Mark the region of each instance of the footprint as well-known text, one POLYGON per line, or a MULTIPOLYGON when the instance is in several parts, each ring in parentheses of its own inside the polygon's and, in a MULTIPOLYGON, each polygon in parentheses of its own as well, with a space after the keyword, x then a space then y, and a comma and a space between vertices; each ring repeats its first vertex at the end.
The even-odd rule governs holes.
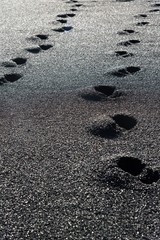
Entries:
POLYGON ((117 44, 117 45, 128 46, 140 43, 140 40, 127 40, 129 41, 124 41, 117 44))
POLYGON ((151 6, 153 7, 160 7, 160 3, 156 3, 151 6))
POLYGON ((73 17, 77 15, 73 13, 69 13, 68 15, 67 13, 68 17, 73 17))
POLYGON ((58 14, 57 17, 63 18, 67 18, 69 16, 66 14, 58 14))
POLYGON ((139 14, 135 16, 136 18, 143 17, 141 18, 146 18, 148 16, 145 14, 139 14))
POLYGON ((145 167, 145 163, 144 165, 138 158, 130 157, 120 157, 117 162, 117 166, 124 171, 134 176, 136 176, 140 175, 145 167))
POLYGON ((134 117, 123 114, 116 114, 115 116, 108 118, 104 115, 101 116, 95 120, 89 128, 89 132, 94 135, 97 136, 104 138, 112 139, 116 138, 122 133, 123 129, 127 130, 131 130, 137 123, 137 121, 134 117))
POLYGON ((112 117, 112 118, 116 123, 118 126, 126 130, 130 130, 136 126, 137 122, 137 121, 134 117, 124 114, 117 114, 112 117))
POLYGON ((42 50, 47 50, 53 47, 53 45, 49 44, 41 44, 43 45, 39 45, 42 50))
POLYGON ((144 173, 142 177, 140 179, 141 182, 145 184, 151 184, 158 181, 160 178, 160 173, 156 170, 154 170, 150 168, 146 168, 144 173))
POLYGON ((65 27, 54 29, 52 30, 58 32, 63 32, 72 30, 74 28, 71 26, 63 26, 65 27))
POLYGON ((117 87, 113 86, 100 85, 96 86, 93 88, 98 92, 105 94, 107 96, 111 96, 114 92, 116 89, 116 88, 117 87))
POLYGON ((113 72, 111 74, 117 77, 124 77, 130 74, 133 74, 137 72, 138 71, 140 71, 140 67, 131 66, 129 67, 123 68, 113 72))
POLYGON ((26 52, 27 51, 34 54, 38 54, 41 50, 42 49, 38 46, 36 46, 32 47, 26 48, 26 52))
POLYGON ((77 11, 79 11, 75 8, 71 8, 70 11, 74 12, 77 11))
POLYGON ((140 26, 148 25, 150 23, 146 21, 147 22, 143 21, 141 22, 139 22, 135 25, 140 26))
POLYGON ((21 77, 22 79, 22 75, 20 74, 14 73, 12 74, 5 74, 4 77, 5 78, 7 82, 14 82, 20 79, 21 77))
POLYGON ((22 65, 26 63, 27 61, 27 59, 26 58, 18 57, 11 60, 16 63, 18 65, 22 65))
POLYGON ((121 35, 126 35, 131 34, 136 32, 134 30, 126 29, 125 30, 119 31, 118 34, 121 35))
POLYGON ((45 40, 48 39, 48 35, 42 34, 38 34, 35 36, 41 39, 41 40, 45 40))
POLYGON ((154 9, 152 10, 148 11, 150 12, 159 12, 160 10, 160 9, 154 9))
POLYGON ((57 21, 63 24, 67 23, 67 20, 65 19, 58 19, 57 21))
POLYGON ((1 66, 8 68, 16 67, 18 65, 16 63, 8 61, 4 61, 6 62, 2 62, 1 66))
POLYGON ((82 4, 77 4, 73 5, 73 7, 80 7, 84 5, 82 4))
POLYGON ((116 52, 116 56, 121 56, 125 58, 125 57, 129 57, 134 55, 131 53, 126 52, 128 51, 116 51, 115 54, 116 52))

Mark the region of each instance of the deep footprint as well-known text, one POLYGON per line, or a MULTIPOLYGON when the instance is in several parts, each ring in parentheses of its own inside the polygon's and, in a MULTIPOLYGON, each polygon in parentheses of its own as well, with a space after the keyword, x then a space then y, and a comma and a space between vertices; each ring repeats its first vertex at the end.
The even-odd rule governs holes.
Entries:
POLYGON ((126 29, 125 30, 119 31, 118 34, 121 35, 126 35, 131 34, 136 32, 134 30, 126 29))
POLYGON ((58 14, 57 17, 63 18, 67 18, 69 16, 66 14, 58 14))
POLYGON ((52 30, 58 32, 63 32, 72 30, 74 28, 71 26, 63 26, 65 27, 54 29, 52 30))
POLYGON ((142 21, 144 22, 139 22, 135 25, 140 26, 148 25, 149 23, 150 22, 146 22, 142 21))
POLYGON ((40 48, 43 50, 47 50, 53 47, 53 45, 49 44, 44 44, 40 45, 40 48))
POLYGON ((140 175, 145 167, 145 163, 144 165, 138 158, 128 157, 120 157, 117 162, 117 166, 124 171, 134 176, 136 176, 140 175))
POLYGON ((58 19, 57 21, 63 24, 67 23, 67 20, 65 19, 58 19))
POLYGON ((116 88, 117 87, 113 86, 100 85, 96 86, 93 88, 98 92, 105 94, 107 96, 111 96, 114 92, 116 89, 116 88))
POLYGON ((145 184, 151 184, 158 181, 160 178, 160 174, 156 169, 155 171, 149 168, 147 168, 144 175, 142 175, 144 176, 140 178, 140 181, 145 184))
POLYGON ((140 14, 135 16, 136 18, 143 17, 141 18, 146 18, 148 16, 145 14, 140 14))
POLYGON ((131 53, 126 52, 128 51, 116 51, 115 54, 116 52, 116 56, 121 56, 125 58, 125 57, 129 57, 134 55, 131 53))
POLYGON ((140 43, 140 40, 127 40, 129 41, 124 41, 117 44, 117 45, 128 46, 140 43))
POLYGON ((32 47, 26 48, 26 52, 27 51, 34 54, 38 54, 41 50, 42 49, 38 46, 34 46, 36 47, 32 47))
POLYGON ((25 58, 18 57, 11 60, 16 63, 18 65, 22 65, 26 63, 27 61, 27 59, 25 58))
POLYGON ((9 82, 14 82, 20 79, 21 77, 22 79, 22 75, 20 74, 15 73, 13 74, 6 74, 4 75, 5 79, 9 82))
POLYGON ((48 35, 42 34, 38 34, 35 36, 41 39, 41 40, 45 40, 48 39, 48 35))
POLYGON ((126 130, 129 130, 135 127, 137 123, 137 121, 134 117, 126 115, 127 114, 117 114, 115 115, 111 118, 115 121, 118 126, 126 130))
POLYGON ((140 67, 131 66, 129 67, 123 68, 116 71, 112 72, 112 76, 113 75, 117 77, 124 77, 130 74, 133 74, 137 72, 138 71, 140 71, 140 67))

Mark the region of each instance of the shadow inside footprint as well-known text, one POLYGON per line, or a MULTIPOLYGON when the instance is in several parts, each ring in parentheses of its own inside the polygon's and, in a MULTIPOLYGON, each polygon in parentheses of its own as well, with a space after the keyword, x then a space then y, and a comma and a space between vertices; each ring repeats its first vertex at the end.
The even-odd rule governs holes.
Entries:
POLYGON ((127 57, 133 56, 133 53, 129 53, 126 51, 116 51, 115 54, 116 52, 116 56, 120 56, 125 58, 126 57, 127 57))
POLYGON ((111 86, 101 85, 97 85, 99 86, 95 86, 94 89, 98 92, 105 94, 107 96, 109 96, 113 94, 116 88, 115 86, 111 86))
POLYGON ((69 16, 66 14, 58 14, 57 17, 63 18, 67 18, 69 16))
POLYGON ((124 171, 130 173, 131 175, 136 176, 140 175, 144 168, 145 168, 145 164, 142 163, 138 158, 128 157, 120 157, 117 162, 118 167, 124 171))
POLYGON ((120 35, 126 35, 131 34, 136 32, 134 30, 126 29, 122 31, 120 31, 117 33, 120 35))
POLYGON ((67 21, 66 19, 65 19, 58 19, 57 21, 63 24, 68 22, 67 21))
POLYGON ((32 47, 26 48, 26 52, 27 51, 34 54, 38 54, 41 50, 42 49, 38 46, 34 46, 36 47, 32 47))
POLYGON ((18 57, 11 60, 17 64, 17 65, 21 65, 26 63, 27 61, 27 59, 25 58, 18 57))
POLYGON ((139 18, 141 18, 139 17, 145 18, 148 16, 145 14, 139 14, 134 17, 139 18))
POLYGON ((15 73, 13 74, 6 74, 4 75, 5 79, 9 82, 14 82, 20 79, 22 76, 23 75, 15 73))
POLYGON ((112 118, 116 123, 117 125, 118 123, 119 127, 123 128, 127 130, 129 130, 133 128, 137 123, 137 121, 134 117, 123 114, 117 114, 112 117, 112 118))
POLYGON ((64 27, 56 29, 53 29, 53 31, 59 32, 63 32, 72 30, 74 28, 71 26, 64 26, 64 27))
POLYGON ((127 40, 129 41, 124 41, 117 44, 117 45, 128 46, 135 44, 136 44, 140 43, 140 40, 127 40))
POLYGON ((41 39, 41 40, 45 40, 48 39, 48 35, 42 34, 38 34, 35 36, 41 39))
POLYGON ((44 44, 40 45, 40 48, 43 50, 47 50, 53 47, 53 45, 49 44, 44 44))
POLYGON ((148 12, 159 12, 160 10, 160 9, 153 9, 148 12))
POLYGON ((142 21, 144 22, 139 22, 135 25, 140 26, 148 25, 150 23, 148 22, 142 21))
POLYGON ((73 13, 69 13, 68 15, 67 13, 68 17, 73 17, 77 15, 73 13))
POLYGON ((117 77, 124 77, 130 74, 133 74, 137 72, 138 71, 140 71, 140 67, 131 66, 129 67, 123 68, 113 72, 111 74, 117 77))
POLYGON ((145 184, 151 184, 158 181, 160 178, 160 174, 159 172, 155 170, 155 171, 149 168, 147 168, 144 175, 140 178, 140 181, 145 184))

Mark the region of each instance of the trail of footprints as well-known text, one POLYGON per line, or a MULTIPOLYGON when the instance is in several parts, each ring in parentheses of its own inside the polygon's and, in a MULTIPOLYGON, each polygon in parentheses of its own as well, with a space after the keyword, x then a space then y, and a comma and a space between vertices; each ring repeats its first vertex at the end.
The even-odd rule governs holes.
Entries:
MULTIPOLYGON (((124 133, 132 130, 137 124, 137 119, 130 115, 126 115, 125 113, 119 113, 112 116, 106 117, 106 115, 99 116, 97 119, 96 118, 88 128, 87 126, 87 131, 94 136, 106 139, 110 139, 114 140, 124 133)), ((116 165, 112 168, 117 168, 122 171, 134 177, 143 184, 152 184, 157 182, 160 178, 160 171, 157 169, 153 169, 145 164, 140 159, 128 156, 121 156, 116 161, 116 165)), ((97 101, 101 101, 104 97, 111 98, 118 97, 122 94, 115 94, 117 90, 115 86, 98 85, 94 87, 94 91, 102 95, 97 95, 94 93, 83 94, 80 96, 86 100, 97 101)), ((109 167, 104 171, 97 171, 97 177, 98 181, 105 183, 111 183, 115 186, 123 187, 126 182, 119 178, 117 172, 114 176, 110 176, 111 172, 109 167)), ((140 66, 126 66, 128 67, 118 69, 118 70, 111 72, 111 74, 117 77, 124 77, 128 75, 132 75, 141 70, 140 66)), ((123 41, 117 44, 118 46, 127 47, 134 45, 140 44, 140 39, 128 39, 130 40, 123 41)), ((125 50, 116 50, 115 53, 117 57, 124 57, 122 58, 130 57, 134 57, 133 53, 129 52, 125 50)), ((129 29, 125 29, 116 33, 119 35, 132 35, 136 34, 135 30, 129 29)), ((137 22, 136 26, 144 26, 150 23, 147 21, 141 21, 137 22)), ((147 14, 140 14, 133 17, 138 18, 147 18, 147 14)), ((148 12, 158 12, 160 9, 153 9, 148 12)), ((160 7, 160 3, 155 3, 157 4, 151 5, 154 7, 160 7)), ((119 0, 121 2, 130 1, 132 0, 119 0)))
MULTIPOLYGON (((89 126, 88 131, 91 134, 97 137, 108 139, 115 139, 124 133, 132 130, 137 124, 137 120, 133 116, 127 115, 123 113, 119 113, 112 116, 106 117, 105 115, 100 117, 93 122, 91 126, 89 126)), ((151 184, 158 181, 160 179, 160 175, 159 171, 148 167, 138 159, 133 157, 123 156, 118 159, 115 167, 116 167, 129 174, 135 177, 139 176, 138 177, 139 181, 145 184, 151 184)), ((61 33, 70 31, 74 28, 70 25, 66 25, 68 21, 68 18, 72 18, 76 16, 78 9, 84 5, 77 0, 70 0, 65 3, 71 4, 70 12, 63 14, 58 14, 56 21, 63 26, 53 29, 54 32, 61 33)), ((95 94, 88 94, 81 96, 87 100, 100 100, 104 98, 114 98, 122 96, 122 91, 117 90, 115 86, 98 85, 94 87, 95 94)), ((49 39, 49 34, 38 34, 30 38, 30 40, 38 40, 42 42, 39 45, 28 47, 25 50, 30 53, 34 54, 38 54, 42 51, 46 51, 53 47, 53 44, 45 42, 49 39)), ((133 74, 141 70, 140 66, 128 66, 128 67, 119 69, 110 73, 117 77, 124 77, 133 74)), ((2 66, 6 68, 14 68, 25 65, 28 59, 24 57, 17 57, 12 59, 9 61, 3 62, 2 66)), ((18 80, 24 76, 18 73, 8 73, 1 77, 0 78, 0 85, 2 85, 9 82, 12 83, 18 80)), ((131 47, 129 46, 140 44, 140 39, 128 39, 130 40, 123 41, 118 44, 118 46, 125 47, 131 47)), ((115 53, 117 57, 134 57, 133 53, 129 52, 126 50, 116 50, 115 53)), ((125 29, 116 33, 118 34, 127 36, 136 34, 135 30, 129 29, 125 29)), ((160 3, 156 3, 152 5, 153 9, 149 10, 150 13, 159 12, 160 3)), ((150 23, 147 21, 141 21, 137 22, 136 26, 144 26, 150 23)), ((140 14, 135 16, 136 19, 142 18, 145 19, 147 18, 147 14, 140 14)), ((128 2, 133 0, 116 0, 122 2, 128 2)), ((103 178, 107 181, 107 174, 103 174, 103 178)))
MULTIPOLYGON (((68 18, 72 18, 76 16, 76 12, 78 11, 80 7, 85 6, 82 4, 77 0, 70 0, 65 2, 68 4, 71 4, 71 7, 69 12, 64 14, 59 14, 55 17, 57 18, 56 21, 60 23, 59 24, 63 25, 62 26, 56 29, 52 29, 54 32, 61 33, 72 31, 73 27, 69 25, 66 25, 67 24, 68 20, 68 18), (66 24, 64 25, 61 24, 66 24)), ((29 41, 38 43, 38 44, 28 47, 25 48, 25 51, 34 55, 34 54, 38 54, 43 51, 46 51, 52 48, 54 44, 45 42, 48 41, 49 37, 49 34, 37 34, 33 36, 32 36, 29 38, 28 39, 29 41)), ((24 65, 26 64, 28 59, 24 57, 17 57, 7 61, 5 61, 1 63, 1 66, 9 69, 13 69, 19 66, 19 67, 24 65)), ((5 74, 4 75, 0 77, 0 85, 3 85, 10 82, 11 83, 12 83, 18 80, 23 77, 23 74, 17 73, 13 72, 15 73, 11 73, 5 74)))

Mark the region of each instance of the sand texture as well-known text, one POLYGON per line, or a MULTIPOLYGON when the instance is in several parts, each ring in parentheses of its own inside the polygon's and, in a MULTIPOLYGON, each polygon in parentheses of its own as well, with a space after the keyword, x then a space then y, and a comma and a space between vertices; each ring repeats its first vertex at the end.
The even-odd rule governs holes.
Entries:
POLYGON ((0 30, 1 37, 0 48, 1 52, 0 67, 0 196, 1 206, 0 239, 5 240, 112 240, 160 240, 160 94, 160 72, 159 68, 160 44, 160 2, 156 1, 134 0, 83 1, 78 0, 60 1, 35 0, 34 3, 30 1, 2 0, 0 9, 1 13, 0 30))

